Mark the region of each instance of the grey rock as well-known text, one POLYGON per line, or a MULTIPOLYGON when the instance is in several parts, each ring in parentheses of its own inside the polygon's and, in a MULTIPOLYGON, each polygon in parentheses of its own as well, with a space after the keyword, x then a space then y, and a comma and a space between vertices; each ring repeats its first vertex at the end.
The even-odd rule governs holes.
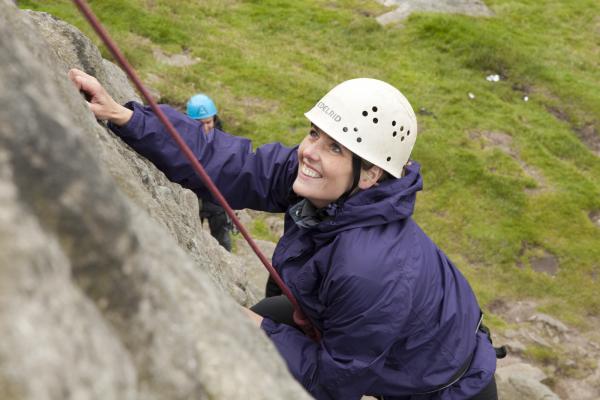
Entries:
MULTIPOLYGON (((192 192, 172 183, 148 161, 140 157, 106 129, 96 123, 92 115, 86 111, 86 105, 79 97, 73 97, 67 107, 80 111, 69 117, 84 125, 83 131, 96 138, 91 144, 100 158, 104 168, 109 171, 124 192, 135 202, 171 232, 181 247, 187 250, 199 267, 207 271, 215 282, 243 305, 251 305, 257 300, 247 289, 246 273, 241 261, 225 252, 211 259, 210 255, 220 251, 207 234, 203 232, 198 217, 198 209, 196 197, 192 192), (199 241, 206 242, 208 246, 198 246, 199 241)), ((141 101, 121 69, 112 63, 103 59, 94 44, 76 28, 46 13, 23 11, 35 25, 34 31, 38 30, 47 42, 51 53, 55 54, 51 61, 57 72, 50 77, 61 87, 61 91, 73 91, 73 84, 64 78, 70 68, 79 68, 96 77, 116 100, 122 103, 130 100, 141 101)))
POLYGON ((568 332, 568 327, 563 323, 557 319, 546 314, 540 313, 536 313, 529 318, 529 322, 530 321, 541 323, 546 326, 559 333, 564 333, 568 332))
POLYGON ((511 376, 506 382, 502 379, 497 379, 498 391, 501 395, 503 400, 521 400, 525 399, 530 400, 560 400, 560 397, 553 392, 550 388, 543 384, 534 380, 519 376, 511 376))
POLYGON ((593 370, 592 370, 588 376, 582 380, 580 379, 562 379, 557 381, 556 390, 567 394, 569 399, 586 400, 596 400, 599 398, 600 388, 600 368, 597 367, 593 370))
POLYGON ((552 344, 546 339, 533 331, 524 331, 524 337, 525 337, 536 344, 544 347, 548 347, 548 348, 552 347, 552 344))
POLYGON ((75 27, 47 13, 25 10, 30 20, 34 23, 36 31, 44 37, 49 47, 56 55, 57 66, 60 70, 67 71, 71 68, 77 68, 85 71, 98 79, 116 101, 121 103, 133 100, 141 102, 140 98, 129 83, 125 74, 122 70, 110 61, 103 59, 98 49, 88 37, 75 27))
POLYGON ((456 13, 461 14, 479 17, 488 17, 493 16, 492 11, 487 7, 483 1, 479 0, 377 0, 382 4, 386 6, 397 6, 397 8, 376 18, 381 25, 385 25, 401 21, 405 19, 414 12, 456 13))
POLYGON ((496 372, 496 376, 502 379, 508 379, 512 376, 520 376, 525 377, 532 380, 541 381, 547 378, 542 370, 529 364, 523 363, 516 363, 500 368, 498 368, 496 372))
MULTIPOLYGON (((112 328, 104 319, 94 304, 72 282, 70 261, 63 251, 57 237, 48 233, 20 198, 21 189, 15 185, 11 156, 5 147, 7 132, 2 127, 0 145, 0 336, 0 399, 60 399, 64 398, 89 399, 136 399, 136 373, 132 360, 112 328)), ((0 61, 0 81, 4 78, 4 63, 0 61)))
POLYGON ((505 343, 511 353, 521 353, 525 352, 526 348, 526 346, 521 342, 517 340, 512 340, 505 343))
POLYGON ((515 363, 502 368, 498 368, 496 372, 496 378, 499 392, 503 400, 519 400, 523 399, 534 400, 561 400, 552 390, 542 383, 546 376, 540 369, 524 363, 515 363))
MULTIPOLYGON (((237 250, 236 251, 238 256, 245 260, 245 264, 248 278, 248 287, 257 299, 263 298, 265 294, 265 286, 269 275, 267 270, 251 248, 244 239, 240 239, 236 241, 237 250)), ((276 244, 265 240, 255 240, 255 242, 268 259, 270 261, 274 252, 276 244)))
POLYGON ((108 79, 112 68, 97 56, 99 51, 60 22, 46 15, 18 11, 10 0, 0 0, 0 336, 0 399, 224 399, 241 398, 264 399, 306 399, 310 398, 288 373, 287 368, 266 336, 252 325, 236 303, 250 301, 246 280, 233 257, 225 253, 199 226, 196 196, 167 181, 154 167, 137 156, 93 118, 81 96, 65 76, 68 69, 77 65, 108 79))

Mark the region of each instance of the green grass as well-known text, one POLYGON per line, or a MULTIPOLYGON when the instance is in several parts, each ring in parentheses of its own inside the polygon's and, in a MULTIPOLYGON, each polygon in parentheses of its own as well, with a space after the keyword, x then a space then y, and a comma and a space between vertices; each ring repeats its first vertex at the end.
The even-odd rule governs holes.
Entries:
POLYGON ((252 224, 250 227, 250 231, 253 238, 274 242, 277 242, 279 238, 273 233, 269 227, 264 219, 257 218, 252 220, 252 224))
MULTIPOLYGON (((303 115, 328 89, 343 80, 364 75, 386 80, 402 90, 417 110, 424 108, 434 115, 419 115, 420 136, 413 154, 423 167, 425 188, 419 199, 415 218, 468 276, 484 307, 495 299, 538 299, 544 310, 570 323, 585 327, 586 316, 600 314, 600 283, 590 277, 600 270, 600 228, 593 225, 587 216, 590 211, 600 209, 600 160, 580 140, 575 131, 590 124, 600 133, 600 38, 600 3, 596 0, 487 0, 496 15, 492 18, 479 19, 455 15, 415 14, 400 26, 379 27, 372 16, 386 11, 374 1, 343 0, 335 2, 320 0, 189 1, 177 0, 89 1, 144 79, 152 74, 162 79, 154 85, 161 93, 162 101, 181 106, 194 92, 205 91, 215 98, 228 130, 254 139, 256 144, 277 140, 289 144, 297 143, 306 133, 307 123, 303 115), (558 276, 551 277, 531 271, 525 246, 555 255, 561 264, 558 276), (195 65, 181 68, 157 63, 151 54, 154 48, 171 55, 185 51, 202 61, 195 65), (501 132, 511 137, 513 156, 485 143, 484 132, 501 132), (533 168, 543 176, 543 183, 528 175, 521 165, 533 168), (485 75, 499 72, 504 79, 497 83, 486 82, 485 75), (466 96, 470 91, 477 96, 472 101, 466 96)), ((19 5, 52 13, 91 33, 69 1, 21 0, 19 5)), ((503 328, 502 320, 492 316, 490 325, 503 328)), ((268 236, 259 225, 252 231, 268 236)))
POLYGON ((560 358, 556 351, 551 348, 538 345, 534 345, 528 347, 525 352, 526 356, 536 361, 546 365, 556 363, 560 358))

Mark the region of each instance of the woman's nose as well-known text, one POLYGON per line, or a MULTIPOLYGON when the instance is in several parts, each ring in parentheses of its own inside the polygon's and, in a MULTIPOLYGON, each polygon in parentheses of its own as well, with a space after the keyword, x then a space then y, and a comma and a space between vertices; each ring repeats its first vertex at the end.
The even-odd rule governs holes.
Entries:
POLYGON ((303 151, 303 156, 312 160, 318 160, 319 156, 319 141, 314 141, 316 142, 309 142, 303 151))

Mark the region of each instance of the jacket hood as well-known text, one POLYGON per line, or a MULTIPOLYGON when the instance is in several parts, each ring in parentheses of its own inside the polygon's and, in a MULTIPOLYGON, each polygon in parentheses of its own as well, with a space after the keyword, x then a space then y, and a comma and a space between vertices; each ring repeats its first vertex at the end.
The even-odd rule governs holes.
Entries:
POLYGON ((366 190, 360 191, 350 197, 341 205, 333 203, 327 207, 326 212, 332 218, 315 227, 321 232, 334 233, 352 228, 380 225, 409 218, 413 214, 416 200, 416 193, 422 189, 422 178, 420 172, 420 165, 413 161, 406 169, 405 175, 397 179, 389 179, 366 190))

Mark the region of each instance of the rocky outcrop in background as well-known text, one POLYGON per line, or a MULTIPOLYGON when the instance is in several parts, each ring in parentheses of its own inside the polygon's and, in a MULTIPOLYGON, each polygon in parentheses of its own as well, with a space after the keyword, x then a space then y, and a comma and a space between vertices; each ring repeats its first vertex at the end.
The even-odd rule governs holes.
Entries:
POLYGON ((10 0, 0 0, 0 336, 0 399, 235 399, 305 399, 310 398, 289 375, 284 363, 266 337, 249 322, 236 303, 249 304, 255 300, 239 260, 222 250, 199 225, 195 195, 167 181, 155 168, 135 154, 96 121, 65 74, 75 66, 97 76, 118 101, 137 97, 118 68, 102 58, 96 47, 76 29, 46 14, 19 11, 10 0))
POLYGON ((381 15, 375 19, 382 25, 385 25, 398 22, 408 18, 413 12, 425 12, 448 13, 460 14, 478 17, 489 17, 493 15, 492 11, 488 8, 482 0, 378 0, 379 3, 389 7, 395 6, 397 8, 381 15))

